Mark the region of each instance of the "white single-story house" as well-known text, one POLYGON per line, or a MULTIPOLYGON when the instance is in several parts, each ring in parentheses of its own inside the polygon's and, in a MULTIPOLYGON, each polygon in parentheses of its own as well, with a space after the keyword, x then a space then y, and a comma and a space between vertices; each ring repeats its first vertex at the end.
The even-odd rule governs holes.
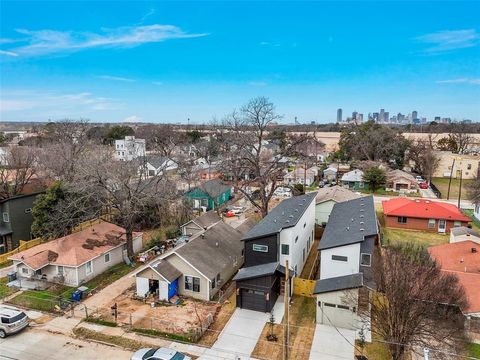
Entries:
MULTIPOLYGON (((18 278, 22 278, 42 280, 73 286, 78 286, 100 274, 112 266, 124 261, 126 253, 126 237, 124 229, 111 223, 103 222, 75 233, 36 246, 11 256, 8 260, 12 260, 18 278)), ((141 251, 143 233, 133 233, 133 247, 135 252, 141 251)))
POLYGON ((190 237, 188 241, 166 253, 161 255, 157 259, 136 271, 133 275, 136 279, 136 291, 138 296, 145 296, 155 293, 159 300, 168 300, 174 296, 181 295, 207 301, 211 300, 220 289, 237 271, 243 264, 243 244, 240 240, 242 236, 241 232, 221 221, 214 224, 205 230, 190 237))
POLYGON ((181 231, 182 235, 187 236, 192 236, 204 231, 209 227, 222 220, 221 219, 217 212, 213 210, 204 213, 200 216, 195 218, 180 226, 181 231))
POLYGON ((298 168, 286 174, 283 178, 284 179, 284 183, 289 185, 300 184, 308 186, 310 186, 314 183, 315 179, 315 171, 310 169, 305 170, 304 168, 298 168))
POLYGON ((478 244, 480 244, 480 234, 476 231, 471 228, 463 226, 459 226, 461 227, 455 227, 451 228, 450 233, 450 243, 454 243, 463 241, 467 241, 469 240, 474 242, 478 244))
POLYGON ((176 170, 178 168, 178 164, 176 162, 169 158, 157 155, 149 155, 145 157, 145 163, 147 170, 148 176, 154 176, 161 175, 165 172, 176 170))

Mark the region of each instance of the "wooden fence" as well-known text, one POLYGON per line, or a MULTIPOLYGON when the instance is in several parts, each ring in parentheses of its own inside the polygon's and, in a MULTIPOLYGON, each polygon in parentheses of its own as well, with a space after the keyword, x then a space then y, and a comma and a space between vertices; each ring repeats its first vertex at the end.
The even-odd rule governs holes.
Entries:
POLYGON ((316 281, 314 280, 309 280, 296 277, 293 280, 293 294, 308 297, 312 297, 313 295, 314 290, 316 281))

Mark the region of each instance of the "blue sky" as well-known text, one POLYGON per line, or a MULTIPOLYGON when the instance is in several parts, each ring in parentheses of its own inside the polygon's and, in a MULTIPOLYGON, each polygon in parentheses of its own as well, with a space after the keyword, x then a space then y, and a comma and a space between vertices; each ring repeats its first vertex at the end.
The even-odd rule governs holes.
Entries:
POLYGON ((203 123, 223 116, 256 95, 268 96, 276 105, 287 124, 296 116, 300 122, 334 122, 338 106, 347 114, 355 110, 366 114, 384 108, 391 113, 418 111, 420 116, 442 116, 480 120, 480 2, 353 1, 319 2, 200 2, 53 1, 2 1, 0 5, 0 121, 24 121, 88 117, 91 121, 112 122, 135 120, 149 122, 182 122, 203 123))

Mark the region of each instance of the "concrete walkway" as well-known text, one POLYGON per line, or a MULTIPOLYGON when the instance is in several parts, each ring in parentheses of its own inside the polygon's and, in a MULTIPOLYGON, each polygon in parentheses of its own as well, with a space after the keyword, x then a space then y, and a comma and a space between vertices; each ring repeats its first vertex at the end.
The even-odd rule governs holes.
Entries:
POLYGON ((237 308, 221 333, 218 339, 212 347, 212 350, 225 351, 238 354, 238 358, 244 359, 248 359, 253 351, 266 323, 269 318, 268 314, 250 310, 237 308))
POLYGON ((128 275, 126 275, 106 287, 95 294, 86 299, 76 307, 83 311, 84 305, 89 309, 93 309, 111 307, 113 299, 120 295, 131 286, 135 284, 135 278, 128 275))
POLYGON ((347 329, 337 328, 327 325, 317 324, 311 349, 309 360, 352 360, 354 356, 355 331, 347 329))

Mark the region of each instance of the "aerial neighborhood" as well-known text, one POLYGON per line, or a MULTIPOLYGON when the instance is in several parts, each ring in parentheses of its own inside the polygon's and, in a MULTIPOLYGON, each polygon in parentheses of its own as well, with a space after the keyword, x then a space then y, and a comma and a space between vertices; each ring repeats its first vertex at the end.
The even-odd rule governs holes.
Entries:
POLYGON ((63 324, 62 335, 121 344, 128 339, 200 359, 232 358, 283 359, 400 359, 427 351, 466 356, 480 337, 480 192, 476 138, 451 126, 449 138, 470 142, 465 149, 444 150, 441 139, 432 144, 372 121, 359 125, 366 131, 354 131, 347 125, 327 134, 337 134, 338 142, 333 145, 307 127, 302 130, 256 119, 259 110, 274 112, 267 98, 255 98, 241 109, 245 127, 240 133, 234 124, 194 126, 137 124, 104 125, 78 120, 52 122, 16 133, 3 130, 0 176, 0 242, 2 322, 15 322, 15 331, 0 326, 0 337, 6 337, 36 323, 35 332, 63 324), (414 316, 418 321, 406 326, 399 325, 414 316), (388 153, 382 148, 396 144, 388 153))

